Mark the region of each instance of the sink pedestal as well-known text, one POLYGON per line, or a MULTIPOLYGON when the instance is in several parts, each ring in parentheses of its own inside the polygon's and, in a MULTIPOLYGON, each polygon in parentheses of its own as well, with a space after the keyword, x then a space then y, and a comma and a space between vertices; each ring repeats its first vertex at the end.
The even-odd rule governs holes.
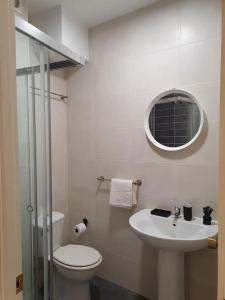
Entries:
POLYGON ((158 255, 158 300, 185 300, 184 273, 184 253, 181 251, 176 251, 165 249, 160 249, 158 255))

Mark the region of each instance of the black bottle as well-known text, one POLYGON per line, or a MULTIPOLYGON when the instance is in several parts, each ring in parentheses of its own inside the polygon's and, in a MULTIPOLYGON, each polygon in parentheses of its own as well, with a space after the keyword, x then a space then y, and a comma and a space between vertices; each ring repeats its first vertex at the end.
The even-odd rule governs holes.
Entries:
POLYGON ((192 206, 188 205, 184 205, 183 208, 183 216, 186 221, 191 221, 192 219, 192 206))
POLYGON ((204 207, 203 210, 204 215, 203 218, 203 224, 207 225, 211 225, 211 223, 212 219, 211 214, 213 211, 213 209, 211 207, 207 206, 208 207, 204 207))

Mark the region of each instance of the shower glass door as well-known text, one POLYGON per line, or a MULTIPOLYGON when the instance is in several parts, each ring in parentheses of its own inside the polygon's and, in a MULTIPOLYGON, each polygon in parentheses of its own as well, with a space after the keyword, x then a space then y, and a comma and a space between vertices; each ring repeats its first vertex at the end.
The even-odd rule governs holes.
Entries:
POLYGON ((24 287, 23 300, 47 300, 52 299, 51 276, 51 248, 51 218, 51 184, 50 141, 50 119, 49 86, 49 73, 48 50, 44 45, 17 31, 16 36, 17 88, 17 111, 19 143, 20 181, 21 215, 22 213, 22 240, 24 287))

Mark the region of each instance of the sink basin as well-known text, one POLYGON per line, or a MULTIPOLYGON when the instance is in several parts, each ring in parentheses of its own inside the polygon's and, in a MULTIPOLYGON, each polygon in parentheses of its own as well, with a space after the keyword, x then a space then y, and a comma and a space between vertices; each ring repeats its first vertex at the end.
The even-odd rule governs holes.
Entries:
POLYGON ((201 218, 195 218, 191 221, 186 221, 182 218, 178 219, 174 224, 174 216, 171 216, 168 218, 152 215, 150 209, 144 209, 137 213, 132 216, 129 220, 130 225, 136 234, 144 241, 150 244, 155 247, 160 248, 165 248, 183 251, 185 252, 199 250, 207 247, 207 243, 208 237, 213 237, 217 235, 218 231, 218 225, 214 220, 213 225, 204 225, 201 218))
POLYGON ((140 239, 154 247, 158 248, 158 300, 185 300, 185 287, 184 252, 196 251, 207 247, 208 237, 215 237, 218 232, 218 225, 216 221, 212 221, 212 225, 204 225, 201 218, 195 218, 191 221, 185 221, 182 217, 175 221, 174 216, 167 218, 151 215, 151 209, 145 209, 136 213, 130 217, 129 222, 131 227, 140 239))

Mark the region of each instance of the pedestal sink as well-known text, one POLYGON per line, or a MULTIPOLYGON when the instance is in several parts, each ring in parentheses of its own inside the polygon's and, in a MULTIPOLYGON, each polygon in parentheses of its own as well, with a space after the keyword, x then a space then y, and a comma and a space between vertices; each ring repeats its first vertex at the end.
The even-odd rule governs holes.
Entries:
POLYGON ((158 262, 158 300, 185 300, 184 271, 184 252, 189 252, 199 250, 207 247, 208 241, 208 237, 215 237, 218 232, 218 226, 216 221, 212 221, 212 225, 204 225, 201 218, 195 218, 191 221, 185 221, 182 217, 175 221, 173 215, 168 218, 152 215, 150 209, 145 209, 136 213, 128 220, 131 227, 140 239, 159 249, 158 262))

